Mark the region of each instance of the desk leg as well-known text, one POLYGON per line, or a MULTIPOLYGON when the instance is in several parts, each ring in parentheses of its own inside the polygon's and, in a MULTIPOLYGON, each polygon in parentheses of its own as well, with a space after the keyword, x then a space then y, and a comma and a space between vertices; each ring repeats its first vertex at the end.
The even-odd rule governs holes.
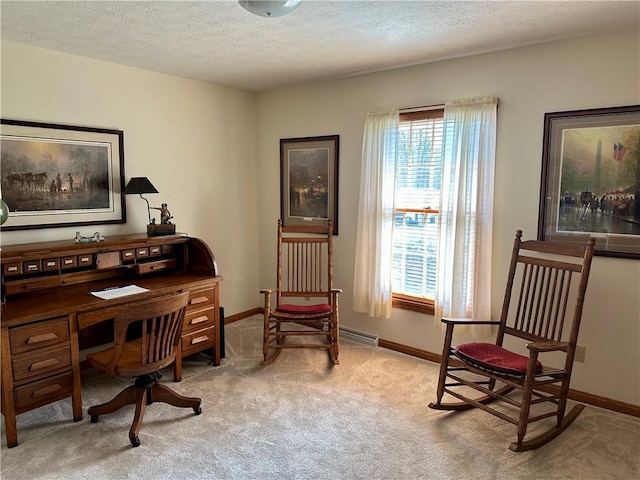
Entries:
MULTIPOLYGON (((215 323, 214 334, 214 340, 215 346, 211 348, 211 353, 212 357, 211 362, 213 366, 220 366, 221 358, 225 356, 224 353, 224 307, 219 307, 216 312, 217 316, 215 323)), ((216 289, 216 306, 218 303, 218 289, 216 289)))
POLYGON ((10 449, 18 445, 17 436, 17 427, 15 405, 15 401, 13 389, 13 378, 11 366, 11 357, 9 349, 9 336, 7 328, 2 328, 1 333, 1 343, 2 347, 1 358, 2 373, 1 371, 2 410, 5 420, 5 426, 7 445, 10 449))
POLYGON ((4 414, 5 422, 6 437, 7 443, 8 448, 12 448, 18 445, 17 436, 17 429, 16 416, 14 412, 4 414))
POLYGON ((71 355, 73 378, 73 387, 72 404, 73 418, 75 422, 81 421, 83 417, 82 408, 81 386, 81 382, 79 348, 79 338, 77 322, 77 316, 73 314, 69 321, 70 327, 71 355))

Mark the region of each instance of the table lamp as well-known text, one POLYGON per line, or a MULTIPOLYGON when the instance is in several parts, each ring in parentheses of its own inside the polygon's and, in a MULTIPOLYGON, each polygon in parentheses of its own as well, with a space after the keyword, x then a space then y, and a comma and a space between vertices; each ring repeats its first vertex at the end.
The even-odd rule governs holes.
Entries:
POLYGON ((145 200, 147 205, 148 217, 148 225, 147 229, 149 232, 149 226, 151 225, 150 206, 148 200, 142 196, 143 194, 158 193, 158 191, 149 180, 147 177, 132 177, 125 188, 124 193, 125 195, 132 194, 139 194, 141 199, 145 200))

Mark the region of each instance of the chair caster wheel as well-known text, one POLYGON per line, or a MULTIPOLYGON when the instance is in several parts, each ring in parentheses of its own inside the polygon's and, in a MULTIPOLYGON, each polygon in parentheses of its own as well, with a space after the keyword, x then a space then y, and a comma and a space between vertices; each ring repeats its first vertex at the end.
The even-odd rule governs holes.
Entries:
POLYGON ((134 438, 130 438, 130 440, 133 448, 134 447, 138 447, 140 445, 140 441, 138 437, 132 437, 134 438))
POLYGON ((198 406, 193 408, 195 415, 199 415, 203 412, 202 411, 201 407, 198 406))
POLYGON ((92 424, 93 423, 97 423, 98 419, 98 415, 92 415, 90 420, 92 424))

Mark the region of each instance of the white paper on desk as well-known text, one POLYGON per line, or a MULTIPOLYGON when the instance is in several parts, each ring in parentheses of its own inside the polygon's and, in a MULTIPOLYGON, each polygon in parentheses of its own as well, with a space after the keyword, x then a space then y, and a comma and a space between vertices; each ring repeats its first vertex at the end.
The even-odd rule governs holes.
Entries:
POLYGON ((104 290, 92 291, 88 292, 93 295, 105 300, 117 298, 136 294, 143 293, 150 290, 134 285, 129 285, 121 287, 109 288, 104 290))

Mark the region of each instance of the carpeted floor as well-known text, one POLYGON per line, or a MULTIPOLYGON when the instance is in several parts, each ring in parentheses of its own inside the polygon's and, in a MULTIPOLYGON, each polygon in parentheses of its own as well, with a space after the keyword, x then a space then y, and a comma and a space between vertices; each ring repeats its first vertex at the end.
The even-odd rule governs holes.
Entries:
POLYGON ((640 478, 640 419, 588 406, 569 429, 556 440, 534 452, 514 453, 507 449, 515 437, 515 427, 481 411, 457 413, 436 412, 426 407, 434 395, 438 365, 384 349, 342 340, 339 366, 330 368, 326 352, 311 350, 286 350, 272 366, 261 367, 261 318, 253 317, 226 326, 226 356, 220 367, 210 367, 203 356, 186 361, 182 383, 172 383, 170 370, 162 379, 181 394, 203 397, 203 414, 195 417, 192 411, 156 403, 148 407, 140 435, 141 447, 131 448, 128 438, 133 406, 100 418, 98 424, 91 424, 85 412, 89 406, 106 401, 128 384, 127 379, 112 379, 88 373, 83 383, 84 421, 72 422, 70 399, 18 416, 19 447, 8 449, 2 428, 1 468, 2 480, 63 479, 279 479, 578 479, 583 480, 640 478))

